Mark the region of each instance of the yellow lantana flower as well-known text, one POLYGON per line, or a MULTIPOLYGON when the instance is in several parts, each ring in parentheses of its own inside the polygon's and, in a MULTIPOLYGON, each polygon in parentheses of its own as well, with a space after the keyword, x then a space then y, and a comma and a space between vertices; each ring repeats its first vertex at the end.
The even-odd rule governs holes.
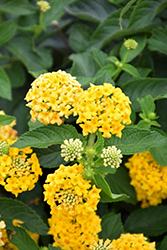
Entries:
POLYGON ((167 197, 167 187, 166 183, 167 177, 167 167, 165 167, 159 164, 154 160, 149 151, 147 151, 143 153, 134 154, 125 165, 129 170, 129 174, 131 178, 131 185, 133 185, 135 189, 137 197, 137 200, 142 202, 142 207, 155 206, 161 203, 162 199, 166 199, 167 197))
POLYGON ((96 241, 94 242, 93 243, 90 247, 90 250, 111 250, 111 240, 107 239, 108 240, 103 241, 103 239, 99 239, 97 243, 96 241))
MULTIPOLYGON (((7 141, 8 139, 11 140, 16 140, 18 138, 17 135, 17 131, 12 128, 16 125, 16 120, 15 120, 9 125, 0 126, 0 141, 7 141)), ((0 112, 0 115, 5 115, 5 113, 2 109, 0 112)))
POLYGON ((145 238, 143 234, 133 234, 128 233, 124 234, 120 234, 122 235, 117 239, 112 241, 110 245, 110 250, 118 250, 122 249, 131 250, 129 249, 136 250, 156 250, 155 246, 155 242, 151 242, 153 243, 148 242, 146 236, 145 238))
POLYGON ((25 98, 28 103, 27 106, 31 108, 30 113, 34 122, 37 118, 41 122, 45 124, 56 124, 60 125, 64 122, 64 118, 68 118, 72 114, 74 106, 76 105, 80 96, 83 91, 79 82, 73 77, 69 74, 64 71, 58 70, 60 71, 50 73, 46 73, 39 76, 31 85, 33 86, 29 90, 25 98))
POLYGON ((39 164, 38 159, 35 153, 31 154, 33 149, 29 148, 22 149, 14 148, 9 148, 9 153, 8 155, 4 154, 0 157, 0 184, 4 186, 4 187, 7 191, 11 192, 17 197, 19 193, 22 193, 23 191, 32 190, 34 187, 36 182, 38 181, 39 175, 42 175, 42 171, 39 164), (29 156, 27 155, 32 154, 29 156))
POLYGON ((100 199, 100 195, 99 194, 101 190, 96 188, 95 185, 91 188, 90 181, 84 180, 82 176, 82 172, 84 171, 84 167, 80 164, 75 164, 71 166, 66 166, 62 165, 52 174, 47 175, 46 184, 44 184, 44 199, 51 207, 51 214, 58 210, 62 210, 66 214, 67 212, 73 214, 77 214, 84 213, 85 210, 93 211, 97 209, 97 205, 100 199))
POLYGON ((110 138, 112 134, 116 134, 116 136, 121 137, 122 133, 121 132, 125 126, 125 124, 130 124, 131 122, 130 118, 131 110, 129 104, 131 103, 128 97, 124 94, 120 88, 116 88, 111 85, 113 84, 107 83, 103 83, 105 84, 96 86, 90 83, 90 87, 82 93, 82 95, 78 103, 74 108, 74 115, 79 115, 77 122, 83 130, 83 135, 85 136, 89 133, 94 133, 98 130, 103 133, 103 137, 110 138))

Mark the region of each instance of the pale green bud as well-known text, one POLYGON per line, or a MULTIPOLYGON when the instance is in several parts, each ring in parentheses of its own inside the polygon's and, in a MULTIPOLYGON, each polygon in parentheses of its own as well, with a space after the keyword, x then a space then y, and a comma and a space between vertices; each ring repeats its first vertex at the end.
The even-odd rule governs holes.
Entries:
POLYGON ((77 159, 81 159, 82 158, 81 153, 84 149, 82 146, 82 142, 78 139, 75 139, 75 141, 72 137, 71 139, 67 140, 68 139, 64 140, 64 144, 61 145, 61 156, 64 157, 65 162, 66 161, 72 161, 76 159, 77 157, 77 159))
POLYGON ((123 157, 121 153, 121 150, 116 148, 115 146, 110 146, 108 147, 103 149, 102 151, 101 158, 103 158, 103 164, 105 167, 110 166, 112 168, 117 168, 119 167, 121 162, 122 162, 121 158, 123 157))
POLYGON ((129 50, 135 50, 138 44, 134 39, 129 39, 124 42, 125 47, 129 50))

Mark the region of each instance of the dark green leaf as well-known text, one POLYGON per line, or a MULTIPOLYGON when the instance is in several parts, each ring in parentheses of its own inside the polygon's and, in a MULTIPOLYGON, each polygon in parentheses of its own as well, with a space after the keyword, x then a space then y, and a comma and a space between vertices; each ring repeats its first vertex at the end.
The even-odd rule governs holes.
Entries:
POLYGON ((101 154, 102 150, 104 146, 104 139, 101 133, 99 132, 97 132, 97 139, 96 143, 95 143, 93 148, 96 150, 96 154, 101 154))
POLYGON ((153 31, 153 35, 151 37, 148 41, 148 46, 150 50, 155 51, 159 51, 165 54, 167 54, 167 48, 166 44, 167 36, 167 29, 165 28, 158 28, 153 31))
POLYGON ((130 185, 130 178, 128 172, 128 171, 125 167, 121 166, 121 167, 117 169, 116 173, 114 175, 110 174, 106 176, 106 179, 112 191, 113 192, 117 194, 125 194, 130 197, 129 198, 125 200, 125 202, 134 204, 137 203, 136 194, 135 190, 134 190, 133 186, 130 185))
POLYGON ((11 243, 15 245, 19 250, 40 250, 39 246, 38 245, 30 236, 25 230, 19 227, 15 227, 14 232, 16 233, 12 234, 11 243))
POLYGON ((42 127, 44 124, 37 120, 34 122, 33 123, 30 119, 28 122, 29 130, 31 130, 35 129, 39 127, 42 127))
POLYGON ((13 36, 15 34, 16 28, 15 22, 13 20, 9 20, 4 22, 0 25, 0 46, 10 40, 13 36))
POLYGON ((56 144, 62 144, 65 139, 76 138, 82 139, 80 137, 80 135, 75 128, 71 125, 65 125, 63 124, 59 126, 57 125, 45 125, 42 127, 36 127, 38 128, 32 130, 25 133, 21 136, 19 138, 13 145, 12 143, 12 147, 16 147, 21 148, 30 147, 45 148, 51 145, 56 144))
POLYGON ((100 202, 103 203, 109 203, 123 201, 129 198, 126 194, 113 194, 112 192, 112 197, 108 196, 104 191, 101 191, 100 195, 101 197, 100 202))
POLYGON ((153 0, 148 0, 150 1, 144 0, 138 0, 138 1, 132 13, 129 21, 128 28, 131 30, 140 29, 149 25, 156 15, 163 9, 167 6, 167 1, 163 0, 157 0, 159 1, 153 0))
POLYGON ((165 236, 160 245, 160 247, 158 247, 158 250, 166 250, 167 248, 167 236, 165 236))
POLYGON ((25 223, 21 224, 21 227, 33 233, 41 234, 42 235, 46 235, 48 231, 48 229, 47 227, 42 220, 35 212, 35 211, 23 203, 15 199, 15 200, 8 198, 0 198, 0 209, 1 219, 5 221, 6 225, 6 228, 11 230, 15 231, 15 227, 14 227, 12 222, 15 218, 15 220, 20 220, 24 222, 25 223))
POLYGON ((167 232, 167 207, 165 206, 157 206, 155 207, 150 207, 143 209, 141 209, 137 210, 130 215, 125 222, 125 223, 124 227, 126 232, 133 233, 142 233, 146 236, 157 236, 167 232))
POLYGON ((144 152, 148 150, 152 147, 159 146, 157 147, 167 145, 167 137, 161 134, 156 131, 151 131, 143 129, 130 127, 126 127, 122 132, 122 136, 123 137, 119 138, 114 135, 110 138, 109 139, 105 139, 104 144, 106 146, 110 146, 114 145, 119 149, 120 149, 122 154, 125 155, 129 155, 137 153, 144 152))
POLYGON ((88 0, 81 0, 83 1, 78 1, 66 7, 67 12, 68 12, 74 16, 78 17, 81 19, 88 21, 98 22, 98 23, 106 18, 109 14, 115 10, 115 7, 108 3, 107 1, 103 0, 90 1, 88 0))
POLYGON ((48 250, 62 250, 60 248, 56 247, 53 246, 49 244, 48 248, 50 249, 48 250))
POLYGON ((120 214, 109 213, 104 216, 103 216, 101 224, 102 228, 102 230, 99 234, 99 238, 104 240, 108 239, 107 238, 111 240, 116 239, 120 236, 120 234, 124 232, 123 226, 121 221, 121 217, 120 214))
MULTIPOLYGON (((108 166, 106 167, 102 165, 101 166, 96 168, 96 171, 105 174, 103 173, 108 173, 115 174, 117 170, 115 169, 117 168, 111 168, 111 166, 108 166)), ((103 160, 101 158, 101 164, 103 164, 103 160)))
POLYGON ((129 1, 121 11, 119 21, 120 28, 123 29, 121 22, 122 22, 123 16, 129 9, 136 1, 137 0, 133 0, 129 1))
POLYGON ((129 64, 124 64, 122 68, 122 69, 131 75, 135 77, 140 77, 140 75, 136 68, 133 66, 129 64))
POLYGON ((43 69, 44 70, 34 71, 36 72, 32 71, 29 71, 30 74, 35 78, 39 77, 41 74, 47 73, 47 70, 43 69))
POLYGON ((5 125, 9 125, 13 122, 12 121, 16 119, 15 117, 7 115, 0 115, 0 126, 5 125))
POLYGON ((5 71, 4 71, 2 67, 0 67, 0 97, 4 98, 5 99, 10 100, 12 99, 11 86, 10 80, 8 76, 5 71))
POLYGON ((16 63, 11 64, 11 66, 8 70, 7 68, 6 71, 10 79, 12 87, 14 88, 18 88, 23 86, 25 84, 26 78, 26 74, 24 66, 20 63, 14 62, 16 63))
POLYGON ((0 8, 1 12, 5 12, 16 15, 26 15, 33 14, 35 9, 33 6, 33 5, 30 4, 28 0, 14 0, 16 1, 10 0, 1 0, 0 3, 0 8))
POLYGON ((164 147, 152 147, 150 150, 151 155, 152 155, 156 162, 158 162, 160 165, 167 166, 167 153, 166 155, 167 149, 167 145, 162 146, 164 147))

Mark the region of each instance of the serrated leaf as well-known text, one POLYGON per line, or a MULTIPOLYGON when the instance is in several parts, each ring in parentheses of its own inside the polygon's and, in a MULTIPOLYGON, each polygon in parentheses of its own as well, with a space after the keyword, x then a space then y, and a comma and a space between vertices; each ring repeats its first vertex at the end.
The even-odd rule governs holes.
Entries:
POLYGON ((41 74, 47 73, 47 70, 43 69, 44 70, 35 71, 37 72, 31 71, 28 72, 35 78, 39 77, 41 74))
POLYGON ((66 7, 67 12, 68 12, 74 16, 87 21, 97 22, 98 23, 106 18, 109 14, 115 10, 115 7, 109 3, 104 0, 88 1, 90 0, 81 0, 83 1, 78 1, 66 7))
POLYGON ((19 227, 15 227, 14 233, 12 235, 11 239, 11 243, 16 246, 19 250, 40 250, 40 247, 38 245, 25 230, 19 227))
POLYGON ((36 153, 39 160, 40 165, 45 168, 54 168, 58 167, 62 164, 65 165, 67 164, 61 156, 61 152, 60 147, 59 145, 55 145, 45 149, 36 149, 35 152, 36 153))
POLYGON ((123 16, 128 10, 136 1, 137 0, 133 0, 129 1, 121 11, 119 19, 119 24, 121 29, 123 29, 122 25, 121 24, 123 17, 123 16))
POLYGON ((28 3, 30 2, 26 0, 19 0, 15 1, 11 0, 1 0, 0 3, 0 8, 1 12, 4 12, 16 15, 26 15, 33 14, 35 9, 32 4, 28 3))
POLYGON ((10 80, 8 76, 5 71, 4 71, 2 67, 0 67, 0 97, 4 98, 5 99, 10 100, 12 99, 11 86, 10 80))
POLYGON ((5 125, 10 125, 12 122, 13 121, 16 119, 14 116, 6 115, 0 115, 0 126, 5 125))
POLYGON ((150 150, 150 152, 156 162, 158 162, 160 165, 167 166, 167 153, 166 155, 167 149, 167 145, 162 146, 164 147, 152 147, 150 150))
POLYGON ((165 28, 156 28, 155 30, 154 28, 153 34, 149 40, 148 41, 148 48, 152 51, 159 51, 167 55, 167 49, 166 45, 167 35, 167 29, 165 28))
POLYGON ((115 62, 118 62, 116 61, 120 62, 119 61, 117 57, 113 56, 111 56, 106 59, 108 60, 115 64, 115 62))
POLYGON ((138 1, 131 15, 128 26, 128 29, 132 30, 139 29, 140 29, 149 25, 156 15, 163 9, 167 6, 167 1, 161 0, 155 1, 157 0, 148 0, 150 1, 144 0, 138 0, 138 1))
POLYGON ((16 25, 14 21, 13 20, 9 20, 4 22, 0 25, 0 35, 1 33, 0 40, 0 47, 3 43, 4 44, 12 38, 15 33, 16 29, 16 25))
MULTIPOLYGON (((126 64, 128 62, 130 62, 141 53, 146 45, 147 41, 147 36, 144 34, 140 35, 137 35, 130 37, 130 39, 134 39, 138 44, 135 50, 130 50, 128 56, 126 60, 126 64)), ((127 52, 127 48, 125 46, 123 42, 121 49, 120 50, 120 54, 121 60, 123 60, 127 52)))
POLYGON ((124 64, 122 68, 122 69, 131 75, 135 77, 140 77, 140 75, 136 68, 133 66, 129 64, 124 64))
POLYGON ((77 130, 71 125, 65 125, 63 124, 59 126, 57 125, 52 125, 48 124, 50 125, 44 125, 43 127, 39 127, 30 131, 27 132, 20 136, 18 140, 13 144, 12 143, 12 147, 16 147, 21 148, 30 147, 45 148, 54 144, 62 144, 65 139, 76 138, 82 139, 81 138, 80 134, 78 134, 77 130))
POLYGON ((123 194, 127 195, 128 198, 125 201, 125 202, 134 204, 137 203, 136 194, 135 190, 134 190, 133 186, 130 185, 130 178, 128 172, 128 171, 125 167, 121 166, 122 167, 119 167, 114 175, 110 174, 106 176, 106 180, 108 183, 110 187, 112 192, 118 194, 123 194))
POLYGON ((42 127, 44 124, 37 120, 34 122, 33 123, 30 119, 28 122, 29 130, 31 130, 35 129, 39 127, 42 127))
POLYGON ((96 154, 101 154, 102 150, 104 146, 104 139, 101 133, 99 131, 95 134, 97 134, 97 139, 96 143, 95 143, 93 148, 96 150, 96 154))
POLYGON ((123 91, 130 99, 133 104, 133 108, 134 107, 136 111, 140 110, 139 103, 137 102, 137 98, 140 98, 145 96, 149 94, 153 97, 154 100, 157 99, 167 93, 167 80, 164 78, 142 78, 138 79, 132 79, 122 86, 123 91))
POLYGON ((129 155, 146 151, 153 147, 158 146, 162 146, 167 145, 167 137, 161 134, 156 131, 151 131, 143 129, 131 127, 126 127, 122 132, 122 136, 123 137, 119 138, 114 135, 112 135, 112 137, 107 139, 106 137, 104 140, 104 145, 106 146, 110 146, 114 145, 119 149, 120 149, 122 154, 125 155, 129 155))
POLYGON ((149 116, 147 115, 151 112, 154 112, 155 110, 155 104, 152 96, 150 95, 146 95, 145 97, 141 98, 137 98, 137 101, 140 103, 143 114, 147 117, 149 116))
POLYGON ((56 247, 53 246, 49 244, 48 248, 50 249, 48 250, 62 250, 60 248, 56 247))
POLYGON ((167 248, 167 236, 165 236, 160 245, 158 248, 158 250, 166 250, 167 248))
POLYGON ((21 224, 21 227, 28 231, 42 235, 46 235, 48 231, 48 227, 44 223, 40 217, 36 214, 34 210, 33 210, 29 207, 23 203, 15 199, 15 200, 8 198, 0 198, 0 209, 1 219, 5 221, 6 224, 6 228, 14 231, 15 229, 12 222, 14 219, 23 221, 25 223, 21 224))
POLYGON ((133 233, 142 233, 146 236, 157 236, 167 232, 167 207, 165 206, 158 206, 154 207, 150 207, 143 209, 139 209, 132 213, 130 215, 125 222, 124 227, 126 232, 133 233))
POLYGON ((112 197, 108 196, 104 191, 101 191, 100 196, 101 197, 100 202, 103 203, 109 203, 123 201, 128 199, 129 197, 125 194, 113 194, 112 192, 112 197))
POLYGON ((149 130, 151 126, 151 121, 145 122, 147 121, 141 120, 140 120, 136 126, 139 128, 144 129, 145 129, 149 130))
POLYGON ((124 232, 123 226, 121 220, 121 215, 119 214, 115 214, 111 212, 112 213, 107 214, 102 217, 102 223, 101 221, 102 230, 99 234, 99 238, 104 240, 108 239, 107 238, 111 240, 116 239, 124 232))

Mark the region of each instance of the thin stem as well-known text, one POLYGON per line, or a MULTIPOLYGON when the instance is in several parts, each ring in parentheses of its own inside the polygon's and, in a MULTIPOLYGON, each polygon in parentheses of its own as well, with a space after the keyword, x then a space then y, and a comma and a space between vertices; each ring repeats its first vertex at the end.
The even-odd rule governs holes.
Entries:
MULTIPOLYGON (((119 67, 116 72, 114 77, 113 80, 116 81, 116 80, 120 74, 122 70, 122 68, 123 67, 119 67)), ((128 50, 125 55, 124 59, 121 61, 122 65, 123 66, 125 63, 128 57, 130 50, 128 50)))
POLYGON ((90 147, 92 147, 94 144, 96 138, 96 134, 90 134, 88 140, 87 146, 90 147))

